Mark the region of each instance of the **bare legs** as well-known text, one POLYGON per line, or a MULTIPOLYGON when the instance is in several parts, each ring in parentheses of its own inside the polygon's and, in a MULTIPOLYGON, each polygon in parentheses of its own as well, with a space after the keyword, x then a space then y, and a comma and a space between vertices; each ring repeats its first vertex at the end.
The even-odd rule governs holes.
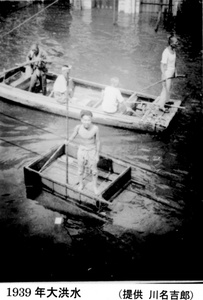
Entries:
POLYGON ((96 175, 92 175, 93 181, 93 189, 95 194, 98 195, 99 192, 97 186, 97 173, 96 175))
POLYGON ((97 161, 96 156, 95 149, 94 149, 90 151, 85 150, 79 147, 77 155, 78 165, 78 180, 79 184, 78 189, 80 192, 84 187, 84 182, 83 182, 87 172, 88 173, 89 173, 91 169, 92 178, 93 190, 96 195, 98 194, 97 183, 98 174, 97 165, 97 161))
MULTIPOLYGON (((93 190, 96 195, 100 192, 98 192, 97 183, 97 174, 93 175, 92 176, 93 190)), ((79 174, 78 179, 79 184, 78 189, 80 191, 82 191, 84 187, 84 181, 83 183, 84 178, 84 174, 80 175, 79 174)))

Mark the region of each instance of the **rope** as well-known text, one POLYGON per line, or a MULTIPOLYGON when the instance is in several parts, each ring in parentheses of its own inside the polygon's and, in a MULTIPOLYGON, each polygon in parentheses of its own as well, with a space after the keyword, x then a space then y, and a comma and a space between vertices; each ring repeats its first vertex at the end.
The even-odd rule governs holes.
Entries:
POLYGON ((54 4, 60 0, 55 0, 54 2, 48 5, 40 11, 29 18, 27 19, 23 22, 17 26, 13 28, 13 29, 1 36, 0 37, 3 38, 7 35, 9 34, 15 30, 23 25, 27 22, 29 21, 45 10, 49 7, 53 5, 54 4))

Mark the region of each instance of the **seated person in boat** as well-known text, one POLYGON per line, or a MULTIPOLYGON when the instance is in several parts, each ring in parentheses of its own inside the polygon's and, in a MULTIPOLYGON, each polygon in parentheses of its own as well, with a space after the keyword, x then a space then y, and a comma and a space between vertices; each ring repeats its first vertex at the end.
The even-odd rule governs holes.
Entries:
POLYGON ((122 96, 120 91, 118 87, 119 83, 119 79, 116 77, 112 78, 111 79, 111 86, 107 86, 104 90, 102 96, 102 108, 104 112, 109 113, 115 113, 118 111, 120 104, 124 102, 124 98, 122 96))
POLYGON ((71 141, 78 135, 80 139, 80 143, 77 154, 78 166, 79 186, 78 188, 80 192, 84 187, 83 181, 85 173, 85 169, 87 168, 91 171, 92 175, 93 183, 93 189, 95 194, 98 194, 97 183, 98 170, 97 169, 97 164, 99 160, 99 151, 100 147, 99 130, 98 126, 92 124, 92 119, 93 115, 91 111, 87 110, 82 110, 80 114, 81 120, 81 124, 77 125, 69 139, 65 142, 66 146, 71 141))
POLYGON ((31 61, 33 60, 37 61, 31 64, 30 63, 31 71, 31 79, 29 89, 30 92, 34 92, 38 80, 39 80, 43 95, 46 95, 46 74, 48 70, 46 65, 47 55, 45 51, 39 48, 38 44, 33 44, 27 56, 27 61, 31 61))
POLYGON ((53 87, 53 93, 54 97, 60 104, 64 104, 72 97, 73 93, 73 83, 72 79, 69 78, 70 71, 72 67, 67 65, 64 65, 62 68, 62 74, 59 75, 56 80, 53 87))
POLYGON ((170 36, 168 40, 168 45, 162 53, 161 66, 160 66, 162 74, 162 80, 164 80, 162 84, 162 90, 160 96, 155 100, 155 104, 158 105, 159 109, 163 111, 165 110, 164 106, 166 102, 170 101, 170 94, 172 81, 171 77, 175 77, 177 75, 176 72, 176 49, 178 41, 176 37, 174 36, 170 36))

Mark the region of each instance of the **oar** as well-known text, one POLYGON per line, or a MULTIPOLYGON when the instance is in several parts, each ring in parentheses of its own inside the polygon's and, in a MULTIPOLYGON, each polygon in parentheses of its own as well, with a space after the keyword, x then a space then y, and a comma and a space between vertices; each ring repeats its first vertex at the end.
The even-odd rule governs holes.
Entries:
MULTIPOLYGON (((185 109, 185 107, 181 106, 174 105, 172 104, 167 104, 167 103, 164 105, 174 108, 178 108, 185 109)), ((156 100, 154 102, 150 102, 142 100, 141 103, 147 103, 149 105, 158 106, 160 105, 155 102, 156 100)))
MULTIPOLYGON (((188 76, 186 75, 182 74, 184 75, 179 75, 170 77, 166 79, 160 80, 144 88, 140 91, 140 93, 145 90, 148 89, 153 86, 163 82, 169 79, 181 78, 185 78, 188 76)), ((128 102, 139 92, 135 92, 128 98, 127 102, 128 102)))
POLYGON ((5 70, 4 71, 0 73, 0 77, 1 76, 4 74, 12 71, 27 65, 37 62, 41 60, 44 62, 51 63, 53 62, 49 60, 38 59, 38 60, 27 61, 23 63, 18 65, 18 66, 5 70))

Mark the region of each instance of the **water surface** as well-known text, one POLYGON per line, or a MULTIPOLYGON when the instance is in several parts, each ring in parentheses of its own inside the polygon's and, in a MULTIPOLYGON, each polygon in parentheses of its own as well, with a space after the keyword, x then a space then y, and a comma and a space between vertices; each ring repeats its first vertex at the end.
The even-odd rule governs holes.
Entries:
MULTIPOLYGON (((144 169, 152 171, 150 180, 154 185, 153 195, 160 196, 172 203, 181 204, 181 210, 176 210, 145 197, 141 197, 132 203, 126 203, 114 209, 114 221, 112 225, 96 224, 91 220, 81 218, 76 208, 70 206, 70 211, 59 227, 54 224, 55 219, 59 214, 43 207, 38 202, 26 198, 23 175, 23 166, 29 163, 39 155, 43 155, 51 147, 61 143, 67 135, 65 119, 17 106, 1 101, 0 139, 1 193, 0 212, 2 255, 7 261, 7 265, 12 267, 13 273, 6 267, 1 274, 1 281, 80 280, 194 279, 200 278, 200 271, 197 267, 200 261, 199 243, 202 226, 201 216, 202 208, 200 189, 200 179, 198 172, 201 161, 202 117, 202 85, 201 50, 189 30, 181 31, 177 26, 176 31, 179 41, 177 64, 179 74, 188 74, 187 79, 178 79, 174 81, 172 93, 173 98, 183 100, 184 109, 180 110, 169 131, 163 135, 154 135, 116 129, 100 126, 102 151, 131 161, 144 169)), ((59 73, 62 65, 68 63, 72 65, 72 76, 107 84, 113 75, 120 78, 120 87, 140 91, 160 79, 160 61, 162 52, 167 44, 167 39, 171 32, 171 26, 167 27, 167 21, 161 23, 156 34, 154 30, 157 20, 157 10, 142 9, 141 14, 133 15, 119 14, 118 24, 113 26, 113 11, 109 8, 86 10, 81 11, 70 9, 62 3, 55 4, 9 34, 5 34, 44 8, 47 4, 22 4, 0 12, 0 69, 13 67, 15 63, 22 63, 32 43, 37 41, 53 59, 50 69, 59 73)), ((43 202, 54 200, 54 196, 44 193, 37 199, 43 202)), ((157 96, 162 88, 159 84, 146 91, 157 96)), ((69 135, 78 122, 69 120, 69 135)))

